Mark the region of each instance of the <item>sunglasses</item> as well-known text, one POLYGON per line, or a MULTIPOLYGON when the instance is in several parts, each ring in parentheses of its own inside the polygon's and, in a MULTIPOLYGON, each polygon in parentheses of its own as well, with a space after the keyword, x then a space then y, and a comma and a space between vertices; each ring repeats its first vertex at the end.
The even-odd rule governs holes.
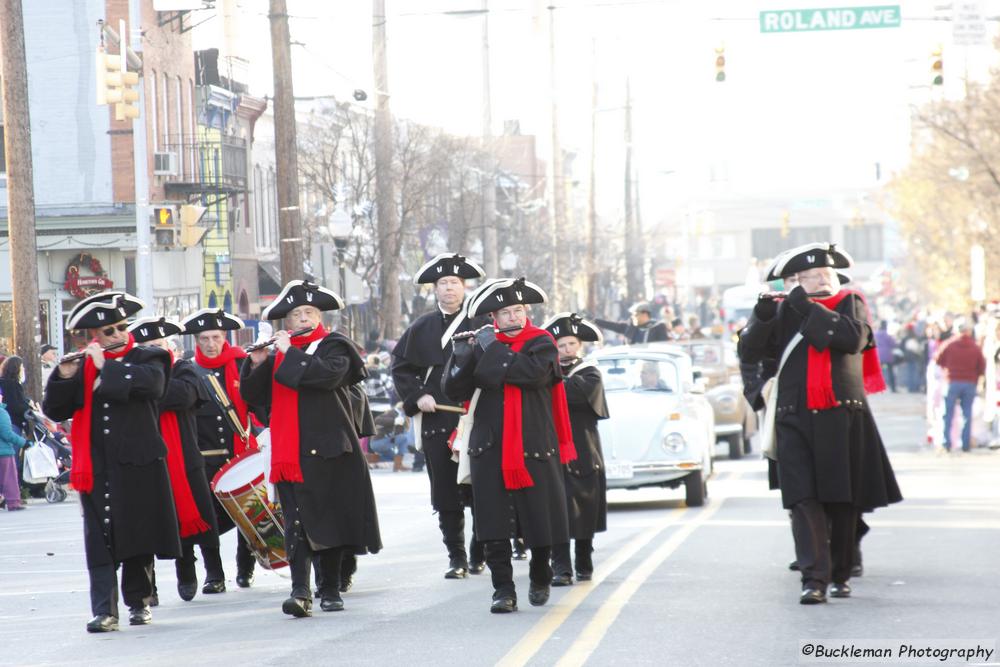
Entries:
POLYGON ((104 336, 109 336, 113 335, 116 330, 119 332, 125 332, 128 328, 128 324, 123 323, 116 325, 107 327, 101 330, 104 336))

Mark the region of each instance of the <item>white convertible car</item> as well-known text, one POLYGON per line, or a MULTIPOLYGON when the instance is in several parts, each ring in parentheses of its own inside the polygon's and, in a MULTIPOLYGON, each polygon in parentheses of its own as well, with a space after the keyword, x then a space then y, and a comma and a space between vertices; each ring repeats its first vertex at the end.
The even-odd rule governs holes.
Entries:
POLYGON ((688 506, 701 506, 707 496, 707 479, 712 473, 712 457, 716 440, 713 409, 706 397, 701 383, 695 381, 691 359, 683 349, 667 342, 641 346, 603 348, 587 357, 602 370, 610 418, 598 422, 605 462, 608 488, 634 489, 647 486, 677 487, 684 483, 688 506))

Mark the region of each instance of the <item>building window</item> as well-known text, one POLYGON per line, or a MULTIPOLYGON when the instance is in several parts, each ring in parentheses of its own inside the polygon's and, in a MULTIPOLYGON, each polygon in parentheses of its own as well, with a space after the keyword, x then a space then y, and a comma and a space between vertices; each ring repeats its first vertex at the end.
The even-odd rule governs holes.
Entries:
POLYGON ((788 229, 788 236, 782 237, 780 227, 752 229, 752 255, 760 260, 773 258, 783 251, 804 244, 818 242, 829 242, 831 229, 827 226, 801 227, 788 229))
POLYGON ((175 95, 176 107, 177 135, 173 143, 176 147, 179 175, 183 177, 185 170, 183 155, 183 107, 182 80, 178 75, 175 80, 175 95))
POLYGON ((148 106, 150 113, 150 126, 152 133, 152 144, 154 153, 159 151, 159 127, 157 89, 157 80, 156 70, 151 71, 150 86, 150 98, 148 106))
POLYGON ((170 141, 169 136, 170 130, 169 115, 170 111, 169 100, 169 77, 165 72, 162 78, 162 108, 164 145, 169 146, 170 141))
POLYGON ((884 253, 884 226, 879 224, 864 224, 857 226, 845 226, 844 231, 844 247, 856 261, 882 261, 884 253))

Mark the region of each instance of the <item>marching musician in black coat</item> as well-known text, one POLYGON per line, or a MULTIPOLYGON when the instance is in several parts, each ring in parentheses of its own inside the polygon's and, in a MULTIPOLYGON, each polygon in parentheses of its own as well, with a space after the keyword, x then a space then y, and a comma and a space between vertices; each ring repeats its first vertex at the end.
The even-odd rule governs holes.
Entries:
MULTIPOLYGON (((601 372, 594 363, 582 361, 583 342, 600 343, 604 341, 598 328, 575 313, 562 313, 552 317, 542 327, 556 339, 577 458, 566 465, 564 471, 570 534, 574 541, 576 578, 581 581, 591 580, 594 567, 592 559, 594 533, 606 531, 607 518, 606 480, 603 457, 597 421, 609 417, 601 372)), ((567 586, 573 583, 574 562, 571 558, 570 545, 568 542, 553 546, 552 562, 554 573, 552 586, 567 586)))
POLYGON ((416 284, 433 284, 437 305, 436 309, 419 317, 401 336, 393 351, 392 375, 394 388, 402 401, 405 414, 413 418, 415 434, 425 454, 431 487, 431 505, 438 514, 439 527, 449 556, 449 567, 444 576, 448 579, 462 579, 469 573, 478 574, 485 569, 485 555, 481 544, 473 537, 467 554, 464 539, 465 505, 471 505, 471 494, 467 486, 458 484, 458 463, 453 459, 450 440, 458 422, 458 414, 436 408, 449 403, 441 389, 442 370, 452 351, 452 336, 457 332, 475 329, 487 323, 487 317, 469 318, 465 306, 465 280, 485 277, 485 273, 477 264, 458 254, 445 253, 437 256, 420 268, 413 279, 416 284))
POLYGON ((218 555, 219 536, 212 494, 206 474, 204 457, 198 447, 196 411, 200 405, 210 400, 205 385, 195 371, 191 361, 177 358, 168 338, 183 333, 183 327, 178 323, 162 317, 137 319, 128 328, 137 343, 164 349, 174 360, 166 391, 159 404, 161 433, 168 450, 167 461, 181 539, 182 555, 175 563, 178 593, 182 600, 189 601, 196 595, 198 582, 195 567, 194 545, 199 545, 204 558, 206 551, 218 555))
POLYGON ((297 617, 311 616, 310 567, 314 554, 319 555, 321 608, 325 611, 344 610, 340 589, 342 552, 377 553, 381 545, 375 502, 368 466, 359 446, 358 432, 370 425, 370 413, 360 415, 356 384, 365 378, 364 363, 353 341, 339 333, 328 333, 322 325, 321 311, 343 308, 343 301, 330 290, 299 280, 289 282, 262 314, 262 319, 285 319, 292 332, 311 327, 311 332, 291 338, 288 331, 277 331, 274 355, 263 349, 251 353, 250 362, 242 369, 240 389, 247 403, 270 414, 271 442, 270 481, 276 485, 285 521, 285 545, 290 564, 292 583, 291 596, 281 605, 284 613, 297 617))
POLYGON ((468 449, 474 500, 476 539, 485 543, 486 559, 491 572, 494 591, 491 613, 510 613, 518 608, 513 576, 511 539, 520 534, 531 551, 529 601, 534 606, 544 605, 549 597, 552 574, 550 562, 552 545, 565 543, 570 540, 562 466, 576 457, 555 342, 549 333, 529 323, 526 304, 544 303, 545 296, 541 289, 521 278, 516 280, 496 280, 484 286, 470 303, 469 312, 476 316, 492 313, 495 326, 486 326, 477 331, 474 338, 457 341, 443 376, 443 392, 454 401, 476 401, 468 449))
POLYGON ((849 597, 851 570, 858 514, 902 500, 897 483, 865 396, 884 389, 867 307, 861 294, 841 288, 837 270, 852 266, 851 257, 831 244, 814 243, 787 252, 775 268, 780 277, 796 276, 798 283, 782 301, 760 300, 750 324, 742 330, 739 349, 742 362, 750 364, 765 360, 780 360, 788 348, 787 360, 777 372, 775 425, 776 443, 776 471, 784 507, 791 510, 793 537, 802 580, 801 604, 825 603, 829 583, 831 597, 849 597), (791 347, 797 333, 802 340, 791 347))
POLYGON ((71 436, 73 460, 70 482, 79 493, 84 519, 84 545, 90 581, 90 596, 93 618, 87 625, 88 632, 106 632, 118 629, 117 567, 122 567, 121 594, 130 610, 130 625, 143 625, 152 622, 148 601, 152 593, 152 565, 154 556, 173 560, 181 555, 177 523, 166 462, 167 450, 158 428, 158 406, 171 372, 170 357, 162 349, 136 346, 124 320, 144 307, 141 301, 123 292, 113 291, 91 296, 77 304, 68 316, 67 329, 87 330, 93 341, 86 347, 84 359, 61 363, 48 379, 43 404, 44 413, 58 421, 73 419, 71 436))
MULTIPOLYGON (((248 408, 239 391, 240 370, 247 356, 242 348, 228 343, 229 332, 243 329, 245 325, 241 319, 220 309, 204 308, 182 320, 183 334, 194 335, 196 347, 192 369, 197 376, 209 400, 200 402, 196 408, 197 445, 205 464, 205 475, 210 484, 221 469, 232 459, 250 450, 258 449, 248 408)), ((201 544, 201 549, 206 571, 202 594, 217 594, 226 592, 225 574, 218 545, 201 544)), ((255 557, 244 535, 236 529, 237 539, 236 558, 237 570, 235 581, 239 588, 251 587, 254 577, 255 557)), ((237 527, 217 497, 211 494, 219 535, 224 534, 237 527)))

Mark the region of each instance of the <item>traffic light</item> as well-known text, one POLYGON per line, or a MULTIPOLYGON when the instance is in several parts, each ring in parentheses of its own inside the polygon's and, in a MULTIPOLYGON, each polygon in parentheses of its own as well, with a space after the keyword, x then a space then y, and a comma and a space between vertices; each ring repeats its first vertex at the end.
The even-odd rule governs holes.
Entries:
POLYGON ((716 54, 715 65, 716 74, 715 77, 715 81, 720 83, 725 82, 726 78, 725 67, 726 63, 725 54, 725 47, 720 46, 715 49, 716 54))
POLYGON ((107 54, 103 47, 99 45, 96 56, 96 100, 98 105, 114 104, 116 121, 138 118, 139 114, 139 109, 134 103, 138 101, 139 93, 131 87, 138 85, 139 78, 137 73, 127 71, 124 54, 107 54))
POLYGON ((943 85, 943 50, 940 44, 931 51, 931 65, 932 85, 938 86, 943 85))
POLYGON ((179 215, 181 223, 180 242, 181 246, 190 247, 198 245, 206 234, 208 230, 207 228, 198 224, 207 210, 205 206, 191 205, 181 205, 179 215))
POLYGON ((789 211, 784 211, 782 217, 780 229, 780 234, 781 238, 787 238, 790 234, 790 220, 791 216, 789 211))

